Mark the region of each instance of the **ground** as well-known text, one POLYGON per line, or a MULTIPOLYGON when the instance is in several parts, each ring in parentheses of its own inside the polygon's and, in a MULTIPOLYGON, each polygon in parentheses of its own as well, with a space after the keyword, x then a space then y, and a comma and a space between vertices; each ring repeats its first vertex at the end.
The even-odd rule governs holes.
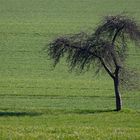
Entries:
MULTIPOLYGON (((0 139, 25 140, 47 140, 93 140, 91 139, 100 140, 104 139, 111 140, 139 140, 140 138, 140 98, 139 89, 136 88, 131 90, 121 90, 123 102, 123 110, 120 112, 114 112, 115 106, 113 83, 111 79, 103 72, 96 76, 93 69, 86 73, 79 74, 75 72, 69 73, 66 65, 64 61, 53 70, 51 62, 45 53, 42 51, 44 47, 48 45, 51 40, 58 36, 83 31, 91 32, 100 22, 103 16, 111 14, 119 14, 124 12, 130 16, 132 16, 140 23, 140 0, 119 0, 115 1, 111 0, 52 0, 5 0, 0 0, 0 65, 0 139)), ((140 59, 138 50, 130 49, 129 56, 127 63, 129 67, 139 72, 140 68, 139 61, 140 59)), ((134 44, 130 44, 130 47, 134 48, 134 44)))

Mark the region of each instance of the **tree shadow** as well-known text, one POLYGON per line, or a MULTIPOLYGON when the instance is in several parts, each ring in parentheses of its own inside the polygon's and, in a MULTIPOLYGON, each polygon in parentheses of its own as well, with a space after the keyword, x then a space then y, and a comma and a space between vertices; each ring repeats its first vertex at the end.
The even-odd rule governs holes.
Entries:
POLYGON ((86 109, 88 110, 75 110, 71 113, 80 114, 95 114, 104 113, 115 112, 117 110, 114 109, 110 110, 112 109, 100 110, 90 110, 86 109))
POLYGON ((42 115, 42 113, 34 112, 12 112, 8 111, 10 112, 0 112, 0 117, 7 117, 12 116, 10 117, 14 116, 12 117, 16 116, 14 117, 28 116, 37 116, 42 115))

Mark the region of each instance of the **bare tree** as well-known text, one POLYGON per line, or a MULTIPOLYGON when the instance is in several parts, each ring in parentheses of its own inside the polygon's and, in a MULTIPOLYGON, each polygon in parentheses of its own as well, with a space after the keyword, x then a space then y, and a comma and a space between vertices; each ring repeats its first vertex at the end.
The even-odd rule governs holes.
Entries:
POLYGON ((84 33, 75 34, 70 36, 67 36, 59 37, 51 42, 48 51, 50 58, 54 60, 54 66, 58 63, 61 58, 65 56, 66 58, 66 62, 68 62, 70 69, 74 69, 75 67, 82 71, 86 68, 88 68, 92 65, 99 69, 103 67, 108 74, 113 80, 114 82, 114 86, 116 101, 116 111, 117 111, 121 110, 122 104, 120 92, 119 93, 120 73, 121 70, 124 66, 125 59, 126 57, 127 47, 129 43, 129 41, 135 42, 135 46, 139 46, 140 36, 140 29, 139 27, 134 20, 124 16, 116 15, 118 16, 109 16, 105 17, 101 24, 97 28, 94 33, 90 34, 84 33))

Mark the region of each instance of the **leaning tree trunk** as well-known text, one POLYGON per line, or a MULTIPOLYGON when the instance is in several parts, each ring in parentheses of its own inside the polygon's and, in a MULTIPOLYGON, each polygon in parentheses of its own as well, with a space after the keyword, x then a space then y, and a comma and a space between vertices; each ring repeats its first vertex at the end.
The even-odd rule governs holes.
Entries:
POLYGON ((116 104, 116 111, 120 111, 122 106, 122 102, 121 97, 119 90, 119 77, 118 76, 120 67, 117 66, 116 68, 114 80, 114 88, 115 92, 116 104))

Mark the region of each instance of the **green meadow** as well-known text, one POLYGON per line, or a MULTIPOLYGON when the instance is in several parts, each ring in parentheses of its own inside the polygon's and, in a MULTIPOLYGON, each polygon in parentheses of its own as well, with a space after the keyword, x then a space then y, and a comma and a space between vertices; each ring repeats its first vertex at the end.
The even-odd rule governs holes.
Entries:
MULTIPOLYGON (((140 77, 139 76, 136 85, 132 85, 127 89, 121 89, 123 104, 123 110, 119 112, 115 112, 115 102, 113 84, 112 80, 103 72, 102 72, 95 76, 95 70, 91 69, 87 72, 80 74, 76 72, 70 73, 64 60, 54 70, 52 66, 52 62, 43 50, 43 48, 47 46, 51 40, 58 36, 84 31, 90 32, 94 31, 95 27, 99 24, 103 17, 110 14, 119 14, 124 13, 135 18, 140 23, 140 0, 54 0, 0 0, 0 140, 140 140, 140 88, 138 87, 140 82, 140 77)), ((133 68, 136 72, 140 72, 140 51, 133 49, 134 44, 130 44, 130 46, 127 64, 129 68, 133 68)))

